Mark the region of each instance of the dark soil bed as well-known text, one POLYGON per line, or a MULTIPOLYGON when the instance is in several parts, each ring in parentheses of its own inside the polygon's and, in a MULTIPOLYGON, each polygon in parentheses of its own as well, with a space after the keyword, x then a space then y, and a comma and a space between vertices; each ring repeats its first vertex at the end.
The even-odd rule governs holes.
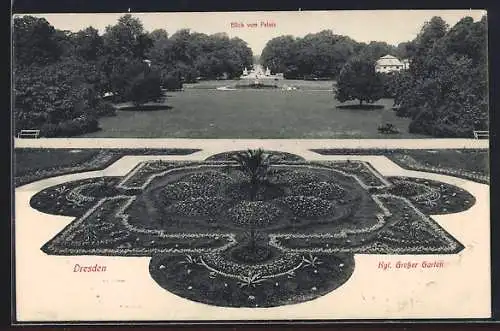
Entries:
POLYGON ((207 304, 226 307, 270 307, 294 304, 311 300, 324 295, 339 287, 347 281, 354 270, 354 257, 349 254, 338 254, 334 255, 319 255, 318 257, 321 263, 316 266, 303 266, 290 275, 284 275, 265 280, 254 285, 246 285, 240 280, 223 276, 219 274, 213 275, 203 266, 196 264, 189 264, 181 263, 186 257, 177 255, 173 256, 155 256, 151 259, 149 270, 152 277, 160 286, 173 293, 187 299, 207 304))

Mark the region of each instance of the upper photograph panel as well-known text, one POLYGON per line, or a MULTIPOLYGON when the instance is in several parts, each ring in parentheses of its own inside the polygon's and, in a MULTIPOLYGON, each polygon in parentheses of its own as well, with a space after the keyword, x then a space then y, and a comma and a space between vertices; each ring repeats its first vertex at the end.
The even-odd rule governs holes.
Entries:
POLYGON ((43 138, 133 138, 320 139, 395 139, 450 138, 489 139, 487 21, 485 10, 372 10, 365 11, 226 12, 47 14, 16 14, 12 21, 13 55, 13 135, 20 139, 43 138))

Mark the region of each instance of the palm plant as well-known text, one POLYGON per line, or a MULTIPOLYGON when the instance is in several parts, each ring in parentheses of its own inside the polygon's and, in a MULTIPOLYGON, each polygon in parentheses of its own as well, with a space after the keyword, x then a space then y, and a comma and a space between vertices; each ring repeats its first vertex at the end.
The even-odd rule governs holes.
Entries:
MULTIPOLYGON (((262 148, 257 149, 249 149, 231 156, 230 159, 238 163, 240 171, 244 172, 249 177, 250 185, 250 201, 255 201, 259 189, 262 184, 267 181, 271 162, 271 155, 265 152, 262 148)), ((250 249, 255 252, 257 239, 256 234, 255 224, 252 223, 250 229, 250 249)))
POLYGON ((240 171, 244 172, 250 179, 250 183, 253 188, 251 196, 251 200, 254 200, 259 185, 267 180, 267 176, 269 171, 271 160, 271 156, 264 151, 264 150, 260 148, 258 149, 252 149, 232 155, 230 159, 238 163, 240 171))

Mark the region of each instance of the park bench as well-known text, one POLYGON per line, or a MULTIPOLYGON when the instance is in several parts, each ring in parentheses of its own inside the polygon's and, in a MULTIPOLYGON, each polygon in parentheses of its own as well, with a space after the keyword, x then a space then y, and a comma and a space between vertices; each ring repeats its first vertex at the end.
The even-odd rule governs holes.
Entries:
POLYGON ((32 130, 21 130, 18 134, 18 138, 39 138, 40 130, 30 129, 32 130))
POLYGON ((489 131, 475 131, 473 132, 474 134, 474 138, 477 139, 481 139, 481 138, 485 139, 489 139, 489 131))

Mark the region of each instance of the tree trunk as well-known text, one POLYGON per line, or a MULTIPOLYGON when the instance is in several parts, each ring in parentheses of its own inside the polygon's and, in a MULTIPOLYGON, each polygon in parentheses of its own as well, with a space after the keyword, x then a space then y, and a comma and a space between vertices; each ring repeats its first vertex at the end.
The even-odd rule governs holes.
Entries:
POLYGON ((250 185, 250 201, 255 201, 258 190, 258 185, 257 181, 252 179, 250 185))
POLYGON ((250 246, 252 250, 255 249, 255 229, 252 225, 252 227, 250 231, 250 246))
POLYGON ((359 105, 362 106, 363 100, 360 99, 360 101, 359 105))

